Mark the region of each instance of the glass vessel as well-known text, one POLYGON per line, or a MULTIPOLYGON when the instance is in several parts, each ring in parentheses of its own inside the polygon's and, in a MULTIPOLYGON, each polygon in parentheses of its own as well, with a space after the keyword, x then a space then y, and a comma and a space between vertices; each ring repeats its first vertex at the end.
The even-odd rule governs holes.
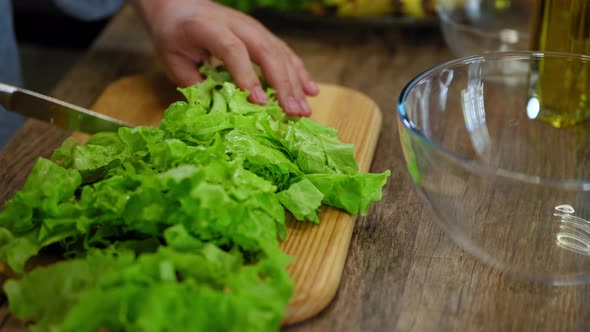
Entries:
MULTIPOLYGON (((538 63, 534 64, 536 67, 531 78, 531 94, 538 99, 540 107, 539 119, 546 121, 557 127, 564 127, 578 124, 590 118, 590 103, 588 99, 590 92, 590 78, 588 64, 574 61, 564 61, 557 63, 548 63, 542 59, 538 63)), ((581 54, 590 54, 590 0, 537 0, 531 38, 531 50, 563 52, 581 54)))
MULTIPOLYGON (((529 79, 540 62, 551 68, 586 68, 590 63, 590 56, 542 52, 494 52, 451 61, 430 69, 413 79, 401 93, 398 103, 398 127, 406 163, 416 187, 438 223, 455 242, 465 250, 486 263, 519 278, 557 284, 586 283, 590 280, 590 121, 578 126, 558 129, 536 119, 540 111, 540 102, 529 94, 529 79)), ((564 70, 551 74, 556 81, 566 81, 569 74, 564 70)))

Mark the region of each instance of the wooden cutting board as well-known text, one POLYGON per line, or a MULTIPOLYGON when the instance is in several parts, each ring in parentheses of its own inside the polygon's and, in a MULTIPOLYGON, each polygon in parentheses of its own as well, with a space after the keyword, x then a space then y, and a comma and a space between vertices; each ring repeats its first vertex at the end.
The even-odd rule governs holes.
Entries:
MULTIPOLYGON (((292 219, 286 220, 289 231, 287 240, 280 246, 286 253, 294 257, 293 263, 287 268, 295 282, 295 293, 287 309, 283 325, 299 322, 316 314, 328 305, 335 295, 339 285, 356 217, 333 208, 323 207, 320 215, 321 223, 318 225, 306 222, 298 222, 292 219)), ((368 97, 356 91, 340 86, 321 84, 319 97, 308 98, 313 112, 312 119, 320 123, 336 128, 341 141, 355 145, 355 156, 361 171, 367 172, 370 167, 382 122, 382 115, 377 105, 368 97)), ((96 111, 128 122, 134 125, 157 125, 162 117, 164 110, 171 102, 184 99, 165 78, 150 76, 129 76, 114 82, 105 89, 92 108, 96 111)), ((79 133, 74 133, 75 137, 83 141, 89 136, 79 133)))

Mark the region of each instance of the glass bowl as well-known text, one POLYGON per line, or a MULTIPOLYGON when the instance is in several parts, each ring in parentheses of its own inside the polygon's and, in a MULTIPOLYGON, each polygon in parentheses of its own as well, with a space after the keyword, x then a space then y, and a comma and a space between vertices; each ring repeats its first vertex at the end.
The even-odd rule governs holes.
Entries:
POLYGON ((460 57, 494 51, 513 51, 530 50, 530 31, 532 24, 534 9, 534 0, 439 0, 436 10, 439 17, 440 25, 445 41, 453 53, 460 57))
POLYGON ((540 94, 539 84, 549 84, 539 69, 559 66, 562 70, 551 71, 551 81, 567 87, 572 77, 566 73, 573 71, 585 78, 590 87, 590 57, 570 54, 530 52, 496 52, 454 60, 434 67, 414 78, 402 91, 397 105, 399 132, 408 170, 422 198, 434 215, 437 222, 458 245, 482 261, 518 278, 557 284, 586 283, 590 280, 590 125, 586 122, 566 128, 557 128, 541 119, 549 94, 540 94))

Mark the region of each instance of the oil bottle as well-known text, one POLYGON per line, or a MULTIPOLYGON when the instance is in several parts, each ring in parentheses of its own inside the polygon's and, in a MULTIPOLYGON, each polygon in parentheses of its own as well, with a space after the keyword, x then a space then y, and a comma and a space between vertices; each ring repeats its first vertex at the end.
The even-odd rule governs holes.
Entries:
MULTIPOLYGON (((588 99, 590 92, 590 61, 547 60, 539 59, 536 70, 536 80, 531 80, 532 92, 538 100, 540 108, 538 118, 558 128, 575 125, 590 118, 590 103, 588 99), (562 79, 554 79, 558 76, 562 79)), ((537 0, 535 6, 535 16, 532 30, 531 49, 541 51, 549 51, 573 53, 590 55, 590 0, 537 0)))

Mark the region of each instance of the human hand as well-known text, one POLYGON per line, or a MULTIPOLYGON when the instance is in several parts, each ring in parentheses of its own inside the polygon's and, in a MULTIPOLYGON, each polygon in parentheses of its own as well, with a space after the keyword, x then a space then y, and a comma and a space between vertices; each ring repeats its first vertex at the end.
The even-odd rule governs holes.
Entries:
POLYGON ((198 65, 207 59, 210 54, 222 60, 234 78, 239 88, 250 91, 250 101, 259 104, 266 104, 267 98, 251 62, 259 65, 267 81, 277 92, 277 99, 287 115, 309 116, 312 112, 304 96, 316 96, 319 91, 300 58, 281 40, 274 35, 255 19, 238 11, 207 0, 132 0, 135 7, 140 12, 150 31, 158 54, 162 61, 171 80, 180 86, 191 85, 203 79, 198 70, 198 65))

